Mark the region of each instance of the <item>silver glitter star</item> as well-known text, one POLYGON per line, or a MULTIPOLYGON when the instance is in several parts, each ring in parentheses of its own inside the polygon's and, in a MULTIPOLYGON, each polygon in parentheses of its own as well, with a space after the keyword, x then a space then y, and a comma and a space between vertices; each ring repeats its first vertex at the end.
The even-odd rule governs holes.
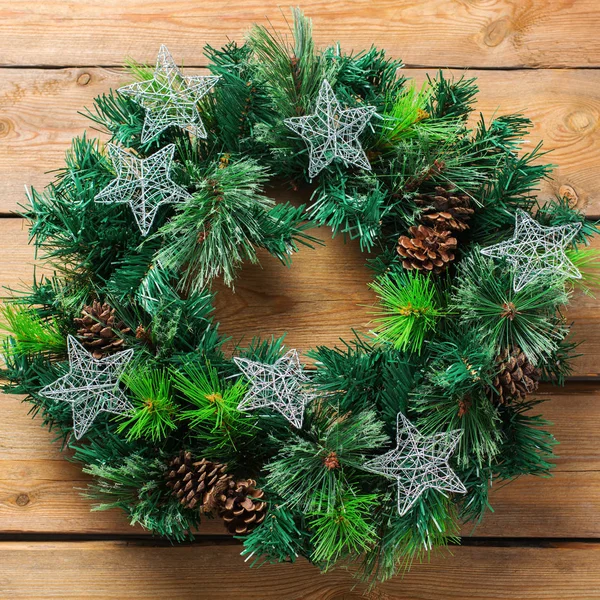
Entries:
POLYGON ((273 364, 267 364, 253 361, 244 358, 234 357, 234 361, 240 370, 250 381, 250 389, 237 408, 243 411, 269 407, 276 410, 298 429, 302 427, 305 406, 315 396, 307 390, 309 379, 304 373, 296 350, 290 350, 273 364))
POLYGON ((175 63, 166 46, 162 45, 159 51, 153 79, 132 84, 119 88, 119 93, 131 96, 136 102, 146 109, 146 113, 141 138, 142 143, 148 142, 170 126, 177 126, 200 138, 206 138, 207 134, 198 109, 198 103, 219 80, 219 76, 184 76, 175 63))
POLYGON ((538 277, 547 274, 553 274, 568 278, 581 279, 581 274, 565 254, 565 249, 575 237, 581 228, 581 223, 550 227, 540 225, 533 217, 523 210, 518 210, 515 216, 515 227, 513 237, 508 240, 481 250, 482 254, 496 258, 504 257, 514 265, 516 271, 513 284, 514 291, 518 292, 538 277))
POLYGON ((96 202, 105 203, 129 203, 141 233, 145 236, 149 233, 159 207, 164 204, 182 202, 186 201, 191 197, 186 190, 172 181, 170 174, 175 148, 174 144, 170 144, 145 159, 140 159, 128 152, 112 144, 108 144, 107 150, 118 176, 94 198, 96 202))
POLYGON ((352 164, 370 171, 371 166, 358 140, 359 136, 375 113, 375 107, 369 106, 347 109, 342 109, 328 81, 323 80, 318 96, 314 114, 306 116, 285 119, 284 123, 306 141, 309 147, 309 177, 313 178, 336 158, 341 159, 345 165, 352 164))
POLYGON ((458 444, 462 432, 458 430, 426 436, 422 435, 402 413, 397 414, 397 447, 392 450, 365 463, 364 469, 397 480, 398 490, 398 510, 401 517, 407 513, 426 489, 433 489, 466 494, 466 488, 448 464, 448 460, 458 444))
POLYGON ((72 404, 74 438, 79 439, 88 431, 99 412, 121 414, 131 410, 132 406, 119 386, 119 377, 133 356, 134 350, 130 349, 122 351, 102 359, 96 359, 72 336, 68 336, 68 353, 70 370, 67 374, 40 390, 40 396, 72 404))

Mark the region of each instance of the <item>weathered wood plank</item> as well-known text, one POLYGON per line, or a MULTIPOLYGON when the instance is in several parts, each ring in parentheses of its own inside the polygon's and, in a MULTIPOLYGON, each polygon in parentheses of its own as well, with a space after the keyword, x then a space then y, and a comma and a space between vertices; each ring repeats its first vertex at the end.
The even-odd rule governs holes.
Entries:
MULTIPOLYGON (((493 490, 490 499, 495 512, 487 515, 482 524, 475 529, 469 525, 463 527, 463 534, 481 537, 600 537, 600 523, 596 517, 600 510, 600 450, 595 440, 600 426, 600 388, 587 384, 571 384, 564 390, 545 389, 540 397, 553 399, 540 407, 539 411, 555 424, 553 432, 560 442, 554 475, 549 479, 527 477, 493 490)), ((121 511, 89 513, 91 502, 81 497, 80 493, 90 480, 80 472, 79 465, 66 461, 70 453, 61 454, 58 444, 52 444, 53 435, 40 427, 39 419, 32 420, 27 414, 28 406, 15 396, 1 396, 0 404, 0 533, 142 534, 141 528, 131 529, 121 511)), ((224 534, 220 521, 205 520, 200 529, 199 534, 224 534)))
MULTIPOLYGON (((364 265, 365 259, 356 242, 345 243, 341 237, 331 240, 329 230, 322 228, 312 232, 327 244, 313 249, 303 247, 294 258, 292 268, 287 268, 265 252, 260 252, 261 265, 245 265, 236 284, 235 292, 221 285, 216 285, 216 317, 221 322, 221 332, 231 337, 233 342, 246 341, 257 335, 265 337, 286 335, 286 344, 303 352, 319 345, 336 345, 341 338, 348 340, 353 338, 353 329, 360 332, 368 332, 374 296, 367 287, 372 274, 364 265)), ((34 268, 33 247, 27 245, 28 232, 22 219, 0 219, 0 286, 17 289, 30 286, 34 268)), ((582 355, 574 360, 574 374, 578 376, 594 376, 600 373, 597 357, 600 353, 600 307, 595 299, 576 291, 567 315, 568 319, 574 320, 573 339, 581 342, 578 351, 582 355)), ((594 245, 600 248, 600 239, 594 245)))
POLYGON ((600 598, 600 575, 597 568, 600 557, 600 546, 596 544, 564 543, 543 547, 456 547, 452 556, 436 556, 427 564, 415 564, 405 577, 397 577, 366 594, 363 586, 355 586, 356 582, 348 571, 339 569, 321 576, 315 567, 302 560, 294 564, 272 565, 250 570, 239 555, 239 546, 200 545, 188 547, 155 547, 146 544, 117 542, 5 542, 0 544, 0 580, 5 597, 35 600, 49 597, 115 599, 124 597, 149 599, 215 597, 254 600, 258 596, 262 600, 358 600, 362 598, 373 600, 438 600, 447 598, 539 600, 561 598, 593 600, 600 598))
MULTIPOLYGON (((546 0, 478 2, 455 0, 380 0, 375 5, 368 0, 358 0, 351 3, 320 2, 308 0, 302 3, 303 11, 313 19, 316 43, 321 46, 340 41, 345 49, 359 51, 374 44, 386 48, 391 55, 402 58, 407 64, 419 66, 534 67, 560 67, 595 66, 600 65, 600 45, 597 34, 600 18, 595 0, 546 0)), ((126 0, 88 0, 70 4, 57 0, 33 3, 4 0, 0 4, 2 19, 0 42, 0 64, 13 66, 42 65, 119 65, 125 55, 135 53, 137 59, 152 61, 160 44, 165 42, 185 64, 204 66, 203 44, 221 45, 232 39, 242 41, 247 30, 255 22, 266 24, 270 20, 278 31, 286 32, 290 11, 275 1, 235 0, 225 5, 208 1, 126 0)))
MULTIPOLYGON (((558 165, 553 181, 544 182, 540 194, 541 198, 553 195, 560 190, 572 189, 578 197, 578 205, 591 216, 600 214, 600 182, 596 174, 600 167, 600 71, 583 70, 551 71, 469 71, 469 75, 478 76, 481 93, 477 107, 486 117, 514 112, 523 112, 533 119, 535 126, 524 147, 525 151, 532 149, 541 139, 545 140, 546 148, 554 151, 548 159, 558 165)), ((81 134, 90 122, 78 113, 99 94, 124 83, 126 79, 121 71, 114 69, 74 68, 51 70, 25 69, 4 69, 0 83, 0 169, 5 175, 0 182, 0 213, 14 211, 24 200, 23 185, 42 187, 52 179, 47 172, 62 166, 64 153, 74 136, 81 134)), ((408 69, 407 74, 421 81, 427 72, 417 69, 408 69)))

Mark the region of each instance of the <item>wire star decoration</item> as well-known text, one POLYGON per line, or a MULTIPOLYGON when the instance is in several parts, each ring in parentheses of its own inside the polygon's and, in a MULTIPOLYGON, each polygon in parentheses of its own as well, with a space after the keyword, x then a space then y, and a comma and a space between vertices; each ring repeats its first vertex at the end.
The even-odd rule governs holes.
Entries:
POLYGON ((565 254, 565 250, 578 233, 582 225, 581 223, 550 227, 542 226, 528 213, 519 209, 515 216, 515 226, 513 238, 480 250, 482 254, 495 258, 505 258, 514 265, 516 271, 513 283, 514 292, 518 292, 537 278, 545 274, 553 274, 569 278, 581 279, 582 275, 565 254))
POLYGON ((397 414, 397 447, 390 451, 367 462, 362 466, 368 471, 398 480, 398 510, 401 517, 407 513, 426 489, 434 489, 444 492, 466 493, 466 488, 448 464, 448 460, 455 449, 463 432, 456 430, 423 436, 401 412, 397 414))
POLYGON ((177 126, 200 138, 206 138, 207 134, 198 109, 198 102, 210 91, 220 78, 219 76, 184 76, 175 63, 166 46, 162 45, 159 51, 153 79, 132 84, 119 88, 119 93, 133 97, 134 101, 146 109, 146 113, 141 138, 141 143, 146 143, 171 126, 177 126))
POLYGON ((237 357, 233 359, 240 370, 250 381, 250 389, 238 406, 238 410, 249 411, 261 408, 271 408, 277 411, 298 429, 302 428, 305 406, 315 397, 308 389, 309 378, 304 374, 297 350, 290 350, 273 364, 267 364, 237 357))
POLYGON ((371 166, 358 140, 359 136, 365 128, 375 113, 375 107, 367 106, 348 109, 342 109, 328 81, 324 79, 320 88, 314 114, 310 115, 285 119, 284 123, 306 141, 309 147, 309 178, 313 178, 336 158, 341 159, 346 166, 352 164, 371 171, 371 166))
POLYGON ((170 144, 145 159, 141 159, 113 144, 107 144, 109 156, 118 176, 94 198, 96 202, 105 203, 129 203, 136 221, 143 237, 149 233, 159 208, 162 204, 185 202, 191 197, 186 190, 171 180, 170 174, 175 148, 175 144, 170 144))
POLYGON ((133 357, 134 350, 130 349, 122 351, 102 359, 95 359, 74 337, 69 335, 68 342, 69 372, 51 384, 41 389, 39 393, 44 397, 70 403, 72 407, 74 436, 79 440, 88 430, 99 413, 104 412, 119 414, 127 412, 133 408, 131 404, 119 386, 119 377, 133 357))

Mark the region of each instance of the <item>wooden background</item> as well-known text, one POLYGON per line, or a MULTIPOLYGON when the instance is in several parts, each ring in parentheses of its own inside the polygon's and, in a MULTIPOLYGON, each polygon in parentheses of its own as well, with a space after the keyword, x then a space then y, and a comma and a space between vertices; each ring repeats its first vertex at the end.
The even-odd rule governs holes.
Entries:
MULTIPOLYGON (((478 76, 481 90, 478 107, 486 116, 524 110, 536 123, 526 147, 531 148, 543 137, 558 168, 541 193, 569 192, 591 219, 600 215, 600 5, 597 0, 392 0, 306 1, 302 7, 313 18, 318 44, 340 40, 345 48, 363 49, 374 43, 407 62, 407 74, 421 80, 426 72, 441 67, 478 76)), ((240 546, 211 523, 193 545, 170 547, 127 525, 119 512, 89 514, 89 504, 74 489, 86 485, 78 466, 65 461, 49 434, 27 416, 27 408, 17 396, 0 397, 0 598, 226 598, 262 600, 336 600, 360 598, 363 592, 343 570, 321 575, 304 561, 250 571, 239 556, 240 546)), ((70 139, 88 126, 78 111, 96 95, 124 81, 120 66, 127 55, 153 64, 160 43, 167 44, 177 61, 193 69, 206 65, 200 51, 204 43, 221 44, 229 38, 240 40, 251 22, 271 23, 283 29, 287 15, 273 0, 231 0, 227 3, 204 0, 0 0, 0 283, 8 286, 31 280, 34 258, 23 221, 13 213, 24 199, 23 184, 43 186, 52 176, 44 173, 60 166, 70 139)), ((525 478, 492 492, 495 511, 475 530, 465 528, 462 547, 453 548, 453 556, 436 556, 370 594, 371 600, 471 598, 600 599, 600 306, 595 299, 577 296, 569 312, 584 356, 577 362, 577 377, 561 390, 545 388, 540 395, 552 399, 543 407, 561 444, 553 479, 525 478)), ((327 247, 301 252, 290 271, 266 257, 261 268, 247 267, 235 294, 221 292, 218 313, 228 334, 289 332, 288 343, 300 349, 350 336, 350 328, 367 329, 370 297, 365 286, 368 276, 356 245, 333 241, 322 231, 327 247)))

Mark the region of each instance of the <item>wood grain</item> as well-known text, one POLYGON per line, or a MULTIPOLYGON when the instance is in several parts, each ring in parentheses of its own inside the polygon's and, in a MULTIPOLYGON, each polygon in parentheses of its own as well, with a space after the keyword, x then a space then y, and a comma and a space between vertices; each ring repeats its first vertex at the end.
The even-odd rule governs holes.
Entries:
POLYGON ((547 547, 507 548, 456 547, 451 557, 436 556, 427 564, 414 565, 407 575, 395 579, 366 594, 363 586, 357 586, 350 573, 341 569, 322 575, 306 561, 248 569, 239 555, 240 547, 236 545, 219 546, 209 545, 168 548, 130 542, 23 542, 0 542, 0 579, 3 595, 8 598, 34 600, 44 598, 145 599, 234 598, 238 600, 368 600, 439 600, 443 598, 469 598, 473 600, 509 599, 534 600, 565 598, 572 600, 592 600, 600 598, 597 569, 600 558, 600 547, 577 543, 554 544, 547 547))
MULTIPOLYGON (((528 477, 492 490, 491 503, 494 509, 476 529, 466 524, 462 534, 480 537, 559 537, 600 538, 600 522, 595 517, 600 511, 600 449, 597 442, 597 432, 600 428, 600 385, 579 383, 569 385, 566 389, 544 388, 538 397, 551 400, 537 410, 556 425, 551 429, 558 440, 556 467, 550 479, 528 477)), ((140 528, 131 528, 122 512, 117 510, 90 514, 91 502, 80 495, 91 479, 81 473, 79 465, 67 461, 70 452, 61 453, 52 433, 41 428, 38 418, 33 420, 27 414, 29 406, 16 396, 1 396, 0 404, 0 533, 143 534, 140 528)), ((224 534, 219 521, 206 520, 199 529, 200 534, 224 534)))
MULTIPOLYGON (((561 67, 598 66, 600 62, 600 44, 597 33, 600 22, 596 0, 392 0, 337 2, 306 0, 301 7, 313 20, 316 43, 321 46, 340 41, 345 49, 358 51, 376 44, 412 66, 530 67, 561 67)), ((120 65, 124 57, 133 53, 138 60, 153 61, 160 43, 166 43, 183 64, 204 66, 203 44, 222 45, 230 38, 241 42, 252 23, 271 24, 278 30, 285 33, 290 16, 287 6, 273 0, 234 0, 225 4, 202 0, 88 0, 69 3, 58 0, 32 3, 3 0, 0 4, 2 19, 0 42, 0 64, 9 66, 34 65, 63 66, 120 65)))
MULTIPOLYGON (((553 151, 547 160, 558 165, 552 181, 544 182, 540 194, 541 199, 569 190, 578 197, 578 207, 591 216, 600 215, 600 181, 596 175, 600 168, 600 72, 589 70, 510 71, 506 72, 470 70, 467 74, 478 77, 481 91, 476 109, 486 116, 523 112, 533 120, 535 126, 522 149, 529 152, 543 138, 547 149, 553 151)), ((64 154, 74 136, 81 135, 90 122, 78 112, 91 105, 94 97, 125 82, 128 78, 118 69, 72 68, 51 70, 29 69, 5 69, 0 80, 0 172, 11 174, 0 179, 0 214, 16 210, 24 201, 24 184, 41 188, 53 178, 47 172, 62 167, 64 154)), ((420 82, 425 78, 426 70, 409 69, 405 72, 420 82)))

